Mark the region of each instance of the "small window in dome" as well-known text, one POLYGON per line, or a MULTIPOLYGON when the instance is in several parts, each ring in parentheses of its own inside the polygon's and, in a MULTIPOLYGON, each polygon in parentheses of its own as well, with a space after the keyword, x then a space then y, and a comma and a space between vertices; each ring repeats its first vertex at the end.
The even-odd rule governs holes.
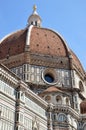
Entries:
POLYGON ((32 20, 31 25, 33 25, 33 21, 32 20))
POLYGON ((48 74, 47 73, 44 77, 46 81, 50 83, 54 82, 54 77, 52 75, 48 74))
POLYGON ((35 26, 37 26, 37 21, 35 21, 35 26))

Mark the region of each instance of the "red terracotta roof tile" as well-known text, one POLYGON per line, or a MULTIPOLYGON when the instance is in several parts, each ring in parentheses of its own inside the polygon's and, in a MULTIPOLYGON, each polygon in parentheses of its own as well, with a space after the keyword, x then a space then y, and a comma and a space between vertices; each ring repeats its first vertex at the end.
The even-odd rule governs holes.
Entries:
POLYGON ((67 56, 67 50, 65 45, 61 38, 60 39, 59 35, 52 31, 48 29, 41 28, 37 28, 36 27, 32 28, 32 30, 30 40, 31 38, 30 43, 30 51, 34 53, 38 53, 46 55, 59 56, 67 56))
MULTIPOLYGON (((30 53, 48 55, 55 56, 59 58, 60 57, 68 57, 69 59, 68 54, 69 56, 68 51, 69 51, 65 43, 59 34, 49 29, 43 28, 33 27, 31 31, 30 40, 30 45, 29 47, 30 53)), ((12 34, 7 37, 2 41, 1 40, 0 49, 0 59, 8 58, 7 57, 7 56, 11 57, 12 56, 20 54, 25 52, 25 48, 26 44, 27 34, 28 28, 26 28, 26 29, 18 31, 17 32, 12 34)), ((79 60, 75 54, 71 51, 70 52, 73 58, 73 63, 78 69, 81 73, 85 74, 85 73, 81 64, 79 60)))
POLYGON ((63 92, 61 90, 54 86, 52 86, 43 91, 43 93, 47 93, 58 92, 63 92))
POLYGON ((21 30, 17 32, 11 35, 10 35, 5 39, 1 42, 0 47, 0 59, 6 58, 9 54, 9 56, 17 55, 23 52, 24 52, 26 39, 27 31, 28 30, 21 30))

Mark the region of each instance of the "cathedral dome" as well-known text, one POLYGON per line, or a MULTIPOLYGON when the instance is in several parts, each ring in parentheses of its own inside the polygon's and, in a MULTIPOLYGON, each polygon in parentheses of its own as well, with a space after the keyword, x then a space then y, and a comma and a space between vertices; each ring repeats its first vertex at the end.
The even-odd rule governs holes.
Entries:
MULTIPOLYGON (((84 125, 85 117, 81 114, 86 114, 86 99, 86 85, 85 72, 78 58, 72 50, 68 46, 66 42, 60 34, 51 29, 41 27, 41 19, 36 10, 36 6, 33 7, 33 12, 28 19, 28 24, 24 29, 14 32, 1 39, 0 44, 0 63, 6 66, 1 65, 0 70, 0 87, 1 95, 3 99, 1 103, 8 100, 12 102, 9 108, 2 104, 0 112, 1 112, 1 120, 3 116, 3 111, 7 109, 7 112, 13 111, 17 116, 25 117, 24 119, 27 123, 29 120, 29 126, 23 125, 20 129, 31 129, 31 126, 34 130, 43 129, 50 129, 55 130, 60 129, 60 130, 64 129, 65 130, 83 128, 83 125, 85 130, 86 126, 84 125), (21 109, 19 110, 19 107, 23 109, 24 113, 21 113, 21 109), (20 104, 18 107, 13 104, 20 104), (11 110, 12 106, 14 106, 13 110, 11 110), (26 118, 26 110, 28 114, 26 118), (83 124, 79 122, 82 120, 83 124)), ((12 129, 15 125, 18 130, 20 128, 20 124, 23 120, 18 119, 13 122, 20 122, 12 125, 12 129)), ((6 125, 1 126, 5 128, 6 125)), ((11 122, 10 118, 7 119, 11 122)), ((5 111, 5 115, 7 115, 6 113, 5 111)))
POLYGON ((3 52, 0 51, 1 54, 0 55, 1 60, 3 58, 7 58, 4 56, 6 56, 9 51, 10 56, 15 55, 19 55, 17 54, 21 53, 25 51, 25 46, 28 45, 29 47, 30 52, 44 55, 57 56, 65 57, 68 56, 68 49, 65 43, 59 34, 57 33, 52 30, 44 28, 34 27, 36 26, 31 26, 28 28, 26 28, 22 30, 15 32, 9 35, 2 39, 0 45, 0 49, 3 50, 4 50, 4 52, 2 51, 3 52), (27 35, 31 34, 30 35, 30 36, 27 35))
MULTIPOLYGON (((29 17, 28 21, 28 25, 25 29, 17 31, 8 35, 1 40, 0 43, 0 60, 5 62, 5 59, 9 59, 10 57, 17 56, 21 54, 23 54, 23 57, 21 58, 25 59, 21 61, 22 62, 21 64, 25 63, 24 62, 37 65, 49 66, 52 67, 70 69, 75 69, 83 75, 85 74, 85 73, 81 64, 79 60, 75 54, 70 49, 67 45, 65 41, 62 36, 58 33, 50 29, 40 27, 41 22, 41 18, 40 17, 37 13, 36 10, 36 6, 34 6, 34 10, 32 15, 29 17), (51 65, 50 62, 53 61, 53 62, 51 65), (26 59, 24 58, 26 55, 26 59), (33 18, 34 16, 34 20, 33 18), (32 20, 32 24, 31 22, 32 20), (35 25, 34 23, 35 21, 35 25), (49 62, 46 62, 47 61, 49 62)), ((13 64, 9 64, 10 68, 13 67, 13 64)), ((21 62, 19 61, 18 65, 21 62)), ((16 65, 17 67, 17 62, 16 65)), ((9 60, 8 61, 9 63, 9 60)))
POLYGON ((20 30, 9 35, 3 38, 0 43, 0 58, 1 60, 7 58, 8 58, 12 56, 18 55, 22 53, 26 53, 24 52, 28 50, 29 54, 33 54, 43 56, 49 60, 52 59, 50 60, 56 59, 53 61, 57 63, 57 59, 59 63, 61 65, 59 65, 62 69, 62 67, 69 68, 70 64, 69 66, 70 63, 73 69, 73 67, 75 68, 83 74, 84 74, 84 71, 82 66, 79 60, 75 54, 69 49, 66 43, 60 35, 54 31, 46 28, 40 28, 36 26, 30 25, 30 26, 22 30, 20 30), (71 60, 73 62, 70 62, 70 58, 71 60), (67 65, 66 67, 66 63, 67 61, 67 65))

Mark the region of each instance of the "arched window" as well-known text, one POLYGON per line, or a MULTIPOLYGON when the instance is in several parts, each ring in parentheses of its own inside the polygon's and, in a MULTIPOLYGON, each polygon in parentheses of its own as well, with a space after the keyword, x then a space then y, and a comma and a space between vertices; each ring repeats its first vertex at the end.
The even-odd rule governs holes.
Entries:
POLYGON ((62 99, 61 96, 57 95, 59 96, 56 96, 56 100, 58 104, 61 104, 62 103, 62 99))
POLYGON ((31 21, 31 25, 33 25, 33 21, 31 21))
POLYGON ((37 21, 35 21, 35 26, 37 26, 37 21))
POLYGON ((45 101, 49 102, 51 100, 51 96, 46 96, 45 99, 45 101))
POLYGON ((58 117, 58 121, 61 122, 66 122, 67 120, 67 118, 65 114, 59 114, 58 117))
POLYGON ((82 93, 84 90, 84 89, 83 85, 81 81, 79 81, 79 88, 82 93))
POLYGON ((66 101, 66 105, 69 105, 69 98, 67 96, 66 101))

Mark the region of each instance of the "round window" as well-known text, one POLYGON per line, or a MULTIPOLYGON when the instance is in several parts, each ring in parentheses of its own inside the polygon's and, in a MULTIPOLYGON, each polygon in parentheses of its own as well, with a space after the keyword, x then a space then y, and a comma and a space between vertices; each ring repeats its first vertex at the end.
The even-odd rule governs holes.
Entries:
POLYGON ((43 77, 44 82, 51 85, 52 84, 53 85, 57 83, 57 75, 55 70, 53 69, 47 69, 45 70, 44 70, 42 74, 42 79, 43 77))
POLYGON ((47 82, 51 83, 54 82, 54 77, 50 74, 45 74, 44 78, 47 82))

